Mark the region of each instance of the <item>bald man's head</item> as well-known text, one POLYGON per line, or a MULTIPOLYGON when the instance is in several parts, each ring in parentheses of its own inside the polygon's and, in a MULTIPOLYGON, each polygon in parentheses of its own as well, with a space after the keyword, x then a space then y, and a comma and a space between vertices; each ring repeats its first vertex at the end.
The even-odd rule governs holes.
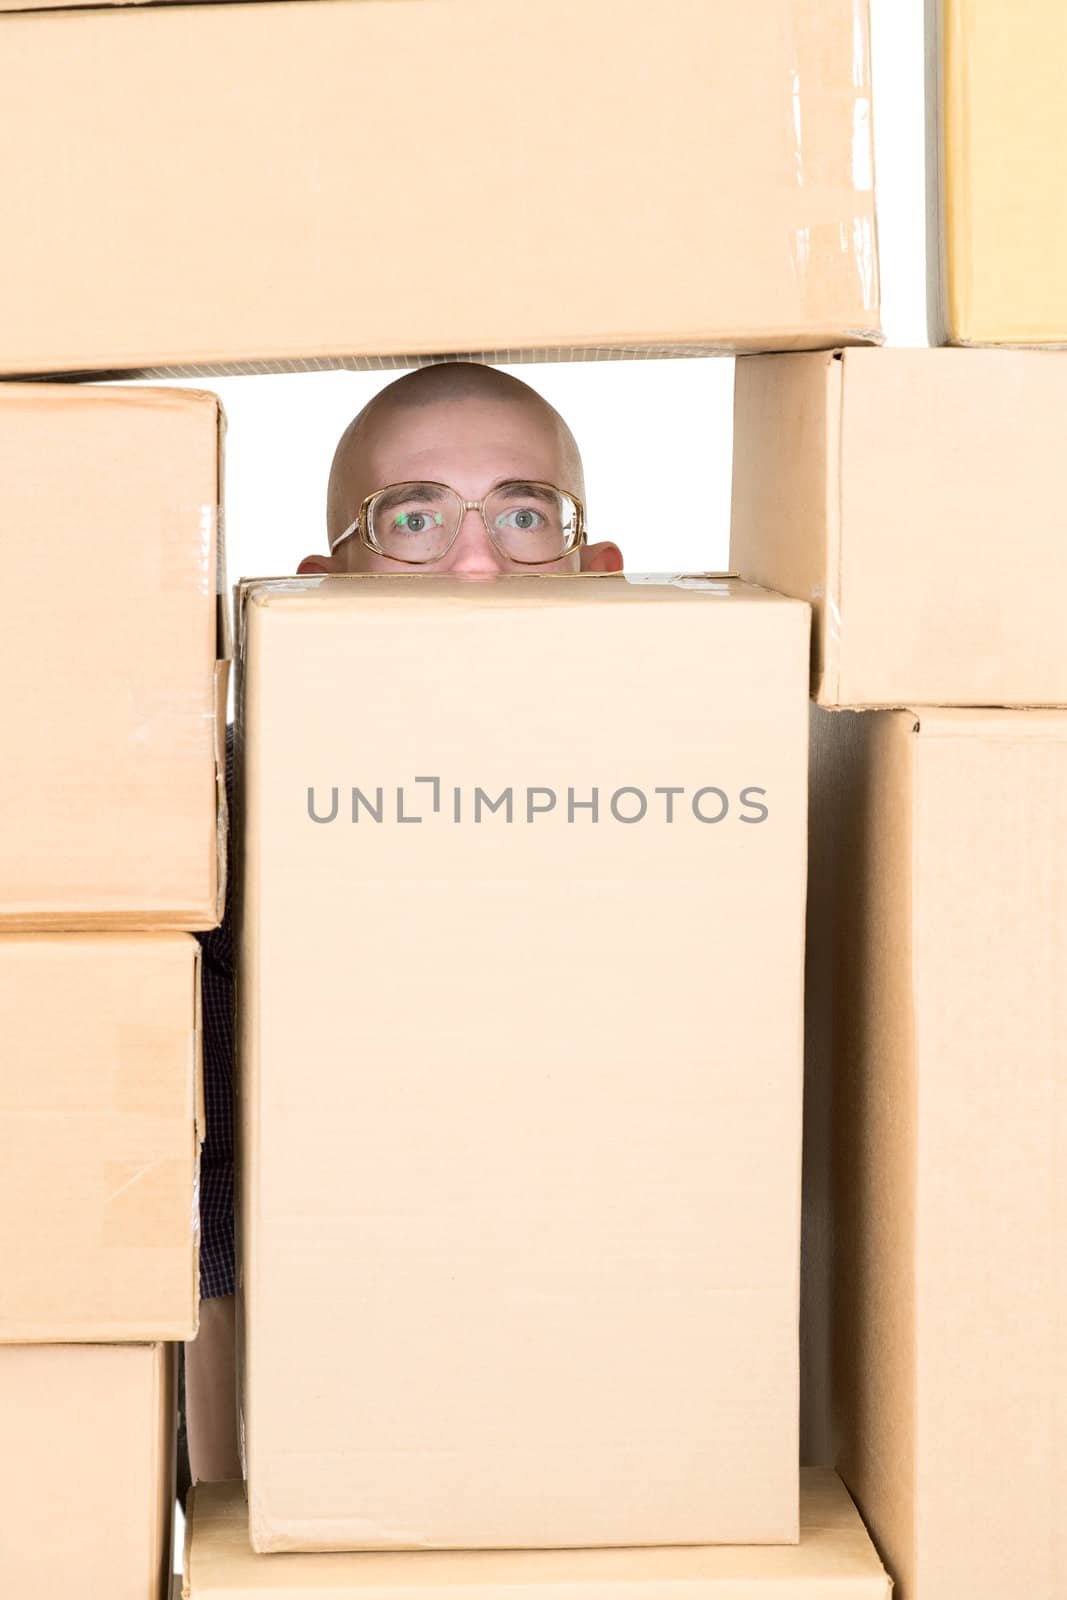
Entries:
MULTIPOLYGON (((517 482, 551 485, 584 502, 585 490, 581 457, 574 437, 561 415, 530 386, 492 367, 469 362, 446 362, 423 367, 392 382, 375 396, 347 427, 335 451, 328 488, 327 529, 331 555, 305 557, 299 572, 413 571, 412 567, 368 547, 352 529, 365 498, 396 484, 446 484, 466 503, 480 502, 501 484, 517 482)), ((454 541, 442 558, 424 563, 418 570, 484 575, 532 570, 503 554, 491 537, 479 511, 468 511, 462 518, 454 541)), ((623 557, 613 543, 586 544, 547 564, 550 571, 621 570, 623 557)))
MULTIPOLYGON (((379 392, 347 426, 334 453, 326 511, 326 528, 331 548, 352 520, 366 497, 386 484, 430 475, 409 469, 399 475, 380 476, 385 463, 403 455, 402 442, 436 429, 442 436, 442 459, 448 459, 459 431, 466 432, 470 455, 501 432, 493 413, 500 413, 508 433, 520 426, 544 455, 557 461, 558 486, 585 499, 585 480, 576 440, 558 411, 528 385, 493 366, 481 366, 473 362, 443 362, 408 373, 379 392)), ((511 475, 522 478, 532 474, 525 468, 511 475)), ((555 473, 544 482, 557 482, 555 473)))

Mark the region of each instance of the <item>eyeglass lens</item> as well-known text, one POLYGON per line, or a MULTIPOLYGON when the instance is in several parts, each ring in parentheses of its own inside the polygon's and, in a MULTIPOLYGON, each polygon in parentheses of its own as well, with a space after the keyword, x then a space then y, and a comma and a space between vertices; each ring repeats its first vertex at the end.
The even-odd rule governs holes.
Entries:
MULTIPOLYGON (((492 537, 503 554, 520 562, 537 563, 555 561, 574 548, 578 529, 578 510, 573 498, 549 485, 529 482, 513 482, 498 487, 485 499, 484 519, 492 537)), ((464 503, 456 492, 433 483, 410 483, 392 486, 377 497, 371 508, 369 528, 373 543, 388 556, 411 562, 426 562, 440 558, 451 544, 464 512, 464 503)))

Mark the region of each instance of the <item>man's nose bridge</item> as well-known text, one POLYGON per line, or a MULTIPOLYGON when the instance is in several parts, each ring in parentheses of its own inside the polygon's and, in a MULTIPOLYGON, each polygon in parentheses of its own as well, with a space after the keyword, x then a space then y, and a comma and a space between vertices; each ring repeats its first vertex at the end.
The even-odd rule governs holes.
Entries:
POLYGON ((483 531, 485 531, 485 522, 483 509, 484 501, 464 501, 459 531, 462 531, 465 522, 470 514, 476 514, 483 531))
POLYGON ((502 570, 504 563, 491 536, 486 537, 488 532, 483 509, 484 501, 463 501, 463 510, 454 547, 456 551, 455 570, 494 572, 502 570), (468 526, 467 519, 472 516, 476 519, 474 526, 468 526))

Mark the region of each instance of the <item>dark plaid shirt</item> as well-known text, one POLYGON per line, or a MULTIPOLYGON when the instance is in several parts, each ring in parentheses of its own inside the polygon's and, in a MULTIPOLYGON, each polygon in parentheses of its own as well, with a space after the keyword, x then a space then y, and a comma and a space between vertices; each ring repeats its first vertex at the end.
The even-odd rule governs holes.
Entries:
MULTIPOLYGON (((223 922, 219 928, 197 935, 202 947, 202 1008, 206 1133, 201 1155, 200 1182, 200 1297, 206 1299, 235 1293, 233 1189, 234 1175, 234 961, 231 921, 233 871, 232 862, 227 881, 223 922)), ((233 727, 226 727, 226 783, 228 807, 232 815, 233 727)))

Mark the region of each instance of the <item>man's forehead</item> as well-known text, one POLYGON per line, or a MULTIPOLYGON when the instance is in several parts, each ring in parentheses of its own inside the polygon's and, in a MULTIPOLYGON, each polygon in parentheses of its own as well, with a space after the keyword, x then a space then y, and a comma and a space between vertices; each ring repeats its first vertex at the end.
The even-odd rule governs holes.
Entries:
POLYGON ((492 406, 462 402, 442 403, 415 409, 399 408, 377 419, 353 441, 344 466, 355 478, 368 480, 363 493, 380 486, 380 482, 423 477, 449 481, 449 475, 554 477, 562 470, 564 454, 559 431, 551 414, 532 406, 492 406))

